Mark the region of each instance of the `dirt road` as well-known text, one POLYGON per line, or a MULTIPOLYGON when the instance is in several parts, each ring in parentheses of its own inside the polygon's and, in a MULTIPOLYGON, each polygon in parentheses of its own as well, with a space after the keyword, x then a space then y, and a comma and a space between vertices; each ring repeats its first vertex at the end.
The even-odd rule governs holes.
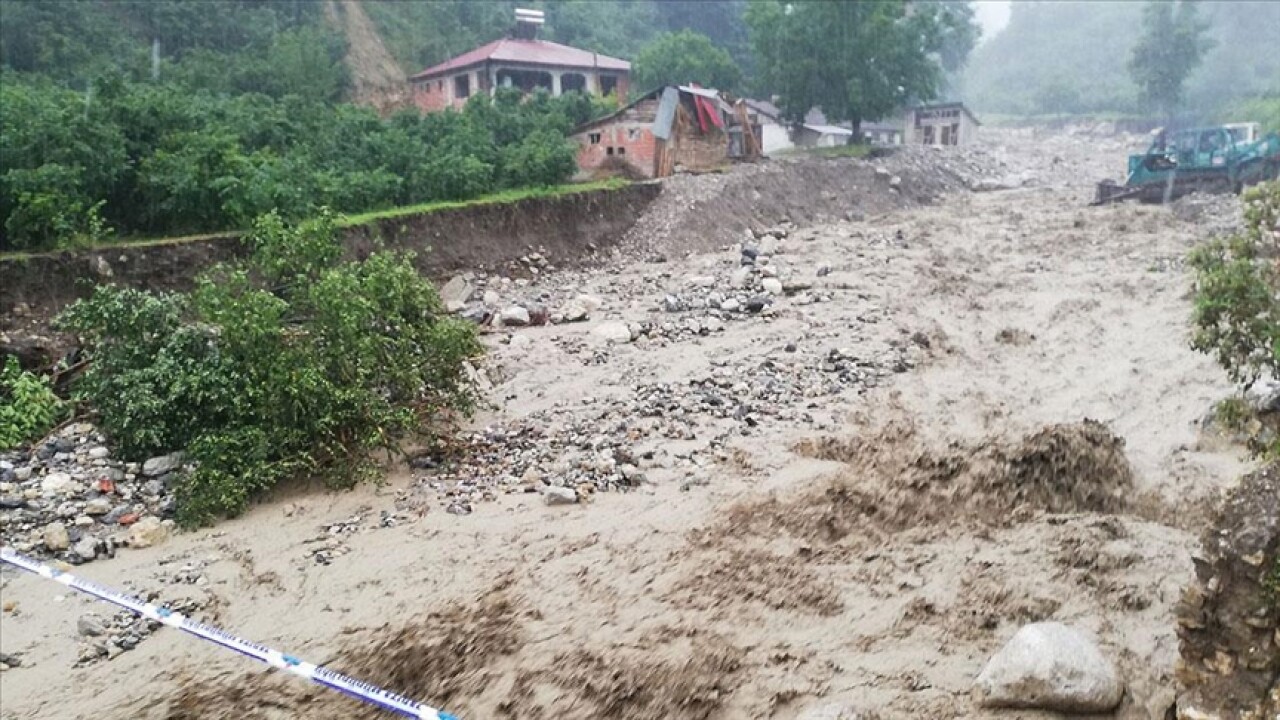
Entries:
MULTIPOLYGON (((1237 450, 1199 437, 1197 421, 1230 387, 1214 364, 1186 347, 1189 281, 1180 260, 1207 226, 1155 206, 1085 207, 1091 183, 1123 166, 1121 152, 1095 158, 1082 138, 1009 133, 985 140, 1027 186, 993 192, 951 194, 935 205, 789 230, 771 261, 792 292, 763 312, 723 319, 699 299, 731 286, 742 264, 737 246, 688 256, 668 247, 665 262, 629 261, 596 273, 546 275, 520 292, 591 293, 605 302, 590 322, 491 334, 494 410, 479 420, 493 444, 515 448, 470 477, 399 468, 383 485, 335 495, 297 489, 215 528, 85 566, 84 576, 199 600, 209 618, 244 636, 341 669, 471 718, 852 718, 1041 717, 1033 712, 982 712, 969 699, 970 684, 989 656, 1025 622, 1050 618, 1085 628, 1120 666, 1128 688, 1118 717, 1160 719, 1171 701, 1176 647, 1171 610, 1188 579, 1205 503, 1243 469, 1237 450), (618 461, 617 437, 627 438, 632 488, 561 507, 519 490, 554 479, 529 468, 548 448, 565 458, 559 476, 618 461), (597 329, 621 321, 650 324, 637 340, 609 342, 597 329), (442 511, 460 477, 468 489, 456 516, 442 511)), ((120 656, 76 668, 78 617, 101 608, 41 580, 5 575, 2 650, 23 653, 23 666, 0 674, 3 718, 373 718, 374 714, 165 629, 120 656)))

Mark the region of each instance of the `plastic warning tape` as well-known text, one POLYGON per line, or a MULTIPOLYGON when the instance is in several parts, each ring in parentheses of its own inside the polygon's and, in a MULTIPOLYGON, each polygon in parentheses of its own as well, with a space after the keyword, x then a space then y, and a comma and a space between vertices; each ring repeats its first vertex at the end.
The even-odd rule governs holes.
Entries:
POLYGON ((180 613, 148 603, 70 574, 4 547, 0 551, 0 560, 37 575, 55 581, 106 602, 119 606, 148 619, 175 628, 285 671, 400 715, 425 720, 458 720, 454 716, 370 684, 301 660, 293 656, 239 638, 217 628, 200 623, 180 613))

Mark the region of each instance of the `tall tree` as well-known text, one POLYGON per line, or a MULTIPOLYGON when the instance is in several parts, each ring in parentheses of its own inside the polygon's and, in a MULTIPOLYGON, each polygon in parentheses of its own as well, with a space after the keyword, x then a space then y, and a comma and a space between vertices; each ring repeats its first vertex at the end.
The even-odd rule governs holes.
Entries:
POLYGON ((944 35, 943 7, 935 3, 911 3, 900 0, 873 2, 847 2, 762 0, 748 7, 747 20, 758 61, 757 76, 761 90, 776 94, 785 117, 798 122, 810 108, 820 107, 831 121, 851 121, 859 138, 857 127, 863 119, 876 120, 914 99, 930 99, 936 94, 941 76, 939 61, 944 35))
POLYGON ((635 83, 638 88, 648 89, 666 85, 693 83, 722 90, 735 90, 743 75, 727 51, 716 46, 704 35, 688 30, 675 33, 668 33, 661 35, 639 53, 634 66, 635 83))
POLYGON ((1142 34, 1132 52, 1128 65, 1131 76, 1140 89, 1142 102, 1155 107, 1164 117, 1172 117, 1182 103, 1185 83, 1189 75, 1201 62, 1213 43, 1206 35, 1211 24, 1199 18, 1196 3, 1191 0, 1168 1, 1152 0, 1143 9, 1142 34))

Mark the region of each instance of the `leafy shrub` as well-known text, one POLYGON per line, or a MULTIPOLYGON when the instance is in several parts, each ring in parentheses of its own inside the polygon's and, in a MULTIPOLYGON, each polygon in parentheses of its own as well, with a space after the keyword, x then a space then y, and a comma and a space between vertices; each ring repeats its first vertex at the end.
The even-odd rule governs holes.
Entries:
POLYGON ((576 122, 606 106, 574 92, 555 99, 541 92, 524 101, 519 92, 505 88, 494 97, 476 95, 463 110, 428 114, 406 111, 384 119, 370 108, 330 104, 305 96, 225 95, 190 91, 179 84, 145 84, 105 77, 95 81, 89 95, 6 72, 0 85, 0 250, 49 248, 95 239, 95 221, 128 234, 180 234, 249 227, 255 218, 272 210, 292 221, 312 216, 323 205, 345 214, 443 200, 461 200, 516 187, 551 185, 566 181, 575 170, 575 148, 565 137, 576 122))
MULTIPOLYGON (((1245 230, 1235 236, 1214 239, 1193 251, 1188 259, 1197 277, 1193 325, 1192 346, 1199 351, 1212 354, 1234 382, 1246 386, 1264 375, 1280 379, 1280 214, 1280 182, 1269 182, 1250 190, 1245 197, 1245 230)), ((1268 454, 1280 454, 1280 440, 1273 439, 1264 450, 1268 454)))
POLYGON ((1230 238, 1217 238, 1192 251, 1189 262, 1198 275, 1195 301, 1193 347, 1203 352, 1212 353, 1234 381, 1248 384, 1264 373, 1280 378, 1280 271, 1276 264, 1280 254, 1280 239, 1275 228, 1280 227, 1280 181, 1261 185, 1245 194, 1245 230, 1230 238))
POLYGON ((10 449, 35 439, 51 428, 63 413, 63 404, 54 393, 47 379, 22 370, 14 356, 7 356, 4 363, 0 368, 0 450, 10 449))
POLYGON ((291 476, 315 475, 336 486, 347 486, 373 473, 371 454, 378 449, 393 450, 406 433, 442 433, 454 415, 471 411, 474 397, 465 362, 480 352, 473 328, 446 316, 432 285, 417 274, 408 255, 379 252, 360 262, 342 262, 333 216, 324 211, 319 218, 293 227, 273 213, 259 219, 248 239, 253 251, 246 263, 219 267, 204 275, 189 295, 161 295, 104 285, 66 310, 59 323, 80 335, 92 363, 75 388, 76 396, 100 412, 101 424, 125 458, 140 459, 185 447, 196 468, 178 484, 178 519, 189 526, 241 511, 256 494, 291 476))

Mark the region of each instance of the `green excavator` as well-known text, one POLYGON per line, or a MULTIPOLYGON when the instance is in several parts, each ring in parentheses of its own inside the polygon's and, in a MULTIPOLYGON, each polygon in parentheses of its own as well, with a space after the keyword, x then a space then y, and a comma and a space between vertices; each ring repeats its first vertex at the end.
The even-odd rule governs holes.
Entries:
POLYGON ((1239 193, 1243 188, 1263 181, 1280 179, 1280 135, 1273 132, 1259 138, 1256 123, 1242 123, 1231 125, 1166 132, 1163 128, 1153 132, 1153 140, 1146 153, 1129 156, 1127 177, 1123 185, 1109 180, 1098 184, 1093 206, 1135 198, 1144 202, 1167 202, 1191 192, 1239 193))

